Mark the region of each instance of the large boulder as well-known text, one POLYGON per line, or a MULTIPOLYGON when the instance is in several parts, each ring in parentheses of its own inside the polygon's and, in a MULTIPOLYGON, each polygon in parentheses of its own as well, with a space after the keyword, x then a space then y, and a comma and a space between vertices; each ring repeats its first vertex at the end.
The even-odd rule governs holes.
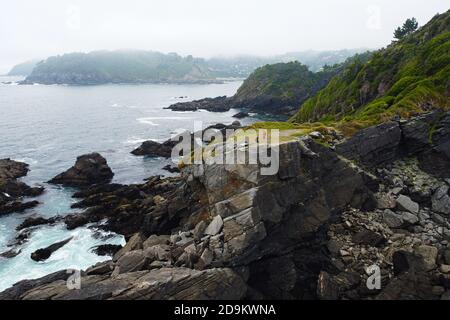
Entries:
POLYGON ((432 198, 432 209, 436 212, 446 214, 450 214, 450 198, 449 187, 445 185, 444 185, 440 187, 439 187, 433 195, 432 198))
POLYGON ((78 187, 85 187, 97 184, 110 182, 114 175, 111 169, 108 165, 106 159, 97 153, 92 153, 90 154, 83 155, 77 158, 75 165, 68 170, 58 175, 49 181, 49 183, 60 184, 67 186, 78 187))

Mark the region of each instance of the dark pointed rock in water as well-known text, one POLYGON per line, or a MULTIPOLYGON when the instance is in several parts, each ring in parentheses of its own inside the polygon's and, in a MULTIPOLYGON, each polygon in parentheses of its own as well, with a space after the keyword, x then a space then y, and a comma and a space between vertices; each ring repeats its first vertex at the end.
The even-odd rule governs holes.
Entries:
POLYGON ((240 119, 242 119, 247 117, 250 115, 246 112, 240 112, 232 116, 235 118, 240 119))
POLYGON ((68 243, 74 238, 72 237, 57 243, 53 244, 46 248, 36 250, 36 251, 31 254, 31 259, 38 262, 47 260, 53 253, 64 246, 68 243))
POLYGON ((1 253, 0 252, 0 257, 8 259, 13 258, 15 257, 21 253, 21 250, 15 251, 17 250, 12 249, 11 250, 1 253))
POLYGON ((114 175, 114 174, 108 165, 106 159, 97 153, 83 155, 77 158, 75 165, 65 172, 58 175, 49 181, 49 183, 59 184, 67 186, 78 187, 85 187, 97 184, 110 182, 114 175))
POLYGON ((170 140, 163 143, 159 143, 154 141, 149 140, 142 143, 141 146, 131 152, 133 155, 140 156, 145 156, 160 157, 169 158, 171 155, 172 149, 175 145, 177 143, 170 141, 170 140))
POLYGON ((64 216, 64 221, 68 230, 73 230, 88 223, 89 221, 88 217, 82 214, 75 214, 73 215, 69 215, 65 217, 64 216))
POLYGON ((26 219, 15 229, 18 231, 28 228, 41 225, 52 224, 56 222, 61 217, 55 217, 47 219, 42 217, 30 217, 26 219))
POLYGON ((177 166, 173 166, 169 164, 162 168, 162 169, 167 171, 171 173, 179 173, 180 171, 180 170, 177 166))
POLYGON ((93 251, 96 254, 100 256, 113 256, 123 247, 120 245, 106 244, 104 245, 100 245, 94 248, 93 251))
POLYGON ((8 158, 9 159, 0 159, 0 180, 5 179, 16 179, 21 177, 26 176, 29 170, 28 168, 28 164, 21 162, 15 161, 8 158))
POLYGON ((40 203, 37 201, 23 202, 17 200, 4 203, 2 204, 0 201, 0 216, 4 215, 5 214, 16 213, 20 213, 26 210, 36 207, 40 203))

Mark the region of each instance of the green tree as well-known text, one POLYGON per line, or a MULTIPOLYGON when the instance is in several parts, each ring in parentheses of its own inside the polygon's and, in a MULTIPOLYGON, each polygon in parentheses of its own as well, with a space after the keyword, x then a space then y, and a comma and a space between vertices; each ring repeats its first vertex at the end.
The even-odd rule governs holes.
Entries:
POLYGON ((409 34, 413 32, 418 29, 418 24, 417 20, 413 17, 414 18, 408 19, 406 20, 402 28, 405 33, 405 35, 409 34))
POLYGON ((394 32, 394 38, 398 39, 399 40, 410 34, 416 30, 417 30, 418 26, 418 24, 417 20, 413 17, 411 18, 406 20, 403 25, 402 27, 398 27, 394 32))
POLYGON ((395 29, 394 34, 394 38, 400 40, 398 39, 402 39, 404 36, 404 32, 402 28, 401 27, 397 27, 399 28, 395 29))

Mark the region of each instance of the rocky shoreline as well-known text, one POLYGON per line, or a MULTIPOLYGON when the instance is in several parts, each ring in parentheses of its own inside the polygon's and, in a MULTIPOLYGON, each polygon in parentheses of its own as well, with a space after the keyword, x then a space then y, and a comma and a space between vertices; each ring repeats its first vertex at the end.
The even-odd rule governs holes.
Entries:
POLYGON ((294 103, 287 105, 283 102, 277 101, 273 98, 269 97, 258 97, 241 101, 239 101, 232 97, 220 96, 222 97, 208 98, 186 102, 182 102, 176 103, 166 108, 175 111, 184 112, 191 111, 206 110, 212 112, 226 112, 232 109, 241 109, 242 111, 235 115, 240 119, 247 117, 249 112, 253 112, 270 114, 278 116, 289 116, 293 115, 298 106, 294 103))
POLYGON ((17 180, 20 178, 26 176, 29 170, 27 164, 9 159, 0 159, 0 216, 3 215, 15 212, 22 212, 39 204, 37 201, 24 201, 23 197, 33 197, 41 194, 45 191, 43 187, 31 187, 20 181, 17 180))
POLYGON ((280 144, 280 170, 275 176, 260 176, 258 165, 193 165, 183 168, 180 176, 170 178, 152 177, 137 185, 110 184, 106 180, 92 181, 73 196, 81 200, 73 206, 87 209, 83 213, 63 218, 69 229, 91 222, 105 221, 100 227, 125 235, 128 243, 119 250, 110 247, 113 258, 82 271, 81 290, 68 290, 65 280, 70 276, 64 270, 39 279, 22 281, 0 294, 1 299, 305 299, 450 299, 450 169, 450 112, 435 111, 409 120, 394 121, 362 130, 351 138, 324 143, 318 134, 313 133, 280 144), (381 288, 371 288, 367 286, 374 266, 379 267, 381 288))

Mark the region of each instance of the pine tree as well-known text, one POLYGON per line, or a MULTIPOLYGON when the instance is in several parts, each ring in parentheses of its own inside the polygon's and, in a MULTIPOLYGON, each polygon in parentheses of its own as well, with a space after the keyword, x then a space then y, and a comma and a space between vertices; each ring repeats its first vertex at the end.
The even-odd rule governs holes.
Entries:
POLYGON ((398 39, 399 40, 403 38, 404 34, 403 29, 399 27, 394 31, 394 38, 398 39))
POLYGON ((403 38, 407 35, 411 34, 413 32, 418 28, 418 24, 417 20, 413 17, 414 18, 407 19, 404 23, 402 27, 398 27, 394 32, 394 38, 398 39, 399 40, 403 38))
POLYGON ((417 20, 413 17, 414 18, 408 19, 406 20, 402 28, 405 34, 406 35, 407 35, 413 32, 418 28, 418 24, 417 20))

